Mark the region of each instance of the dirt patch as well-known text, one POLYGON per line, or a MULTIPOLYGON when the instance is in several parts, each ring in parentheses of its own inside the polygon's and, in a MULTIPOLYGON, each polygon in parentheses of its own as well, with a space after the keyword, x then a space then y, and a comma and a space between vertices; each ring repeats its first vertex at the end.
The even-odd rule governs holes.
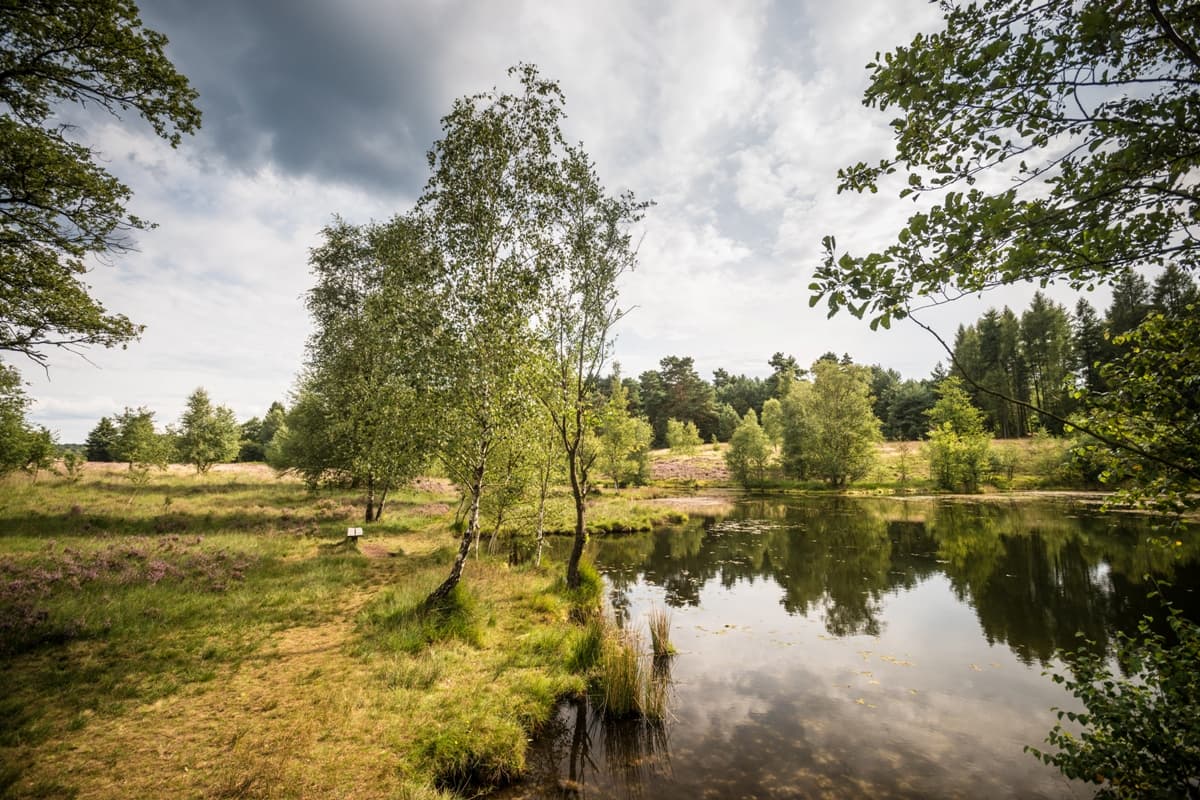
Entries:
POLYGON ((698 495, 656 498, 646 501, 651 505, 670 508, 697 516, 720 515, 731 513, 738 495, 734 492, 722 492, 718 490, 706 492, 698 495))
POLYGON ((444 478, 421 477, 416 479, 413 483, 413 488, 419 491, 442 495, 451 495, 455 494, 454 484, 449 480, 444 478))
POLYGON ((393 557, 399 554, 378 543, 362 543, 359 549, 361 554, 369 558, 388 558, 393 557))

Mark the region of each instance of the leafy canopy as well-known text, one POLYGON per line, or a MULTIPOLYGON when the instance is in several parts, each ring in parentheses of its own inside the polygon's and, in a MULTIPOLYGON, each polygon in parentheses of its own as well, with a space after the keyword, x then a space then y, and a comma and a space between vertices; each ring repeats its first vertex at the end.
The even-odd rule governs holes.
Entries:
POLYGON ((29 441, 32 431, 26 420, 26 413, 31 402, 25 392, 20 375, 15 369, 0 362, 0 476, 24 466, 27 460, 29 441))
MULTIPOLYGON (((883 177, 899 173, 906 179, 900 196, 940 195, 939 203, 910 217, 893 246, 863 257, 838 252, 834 238, 825 237, 825 257, 811 285, 813 305, 825 299, 831 315, 844 308, 883 327, 923 307, 1016 281, 1063 282, 1076 289, 1112 284, 1116 312, 1108 314, 1112 334, 1129 331, 1144 314, 1145 282, 1132 270, 1163 266, 1191 276, 1200 266, 1200 124, 1200 17, 1194 4, 1182 0, 1112 3, 1107 0, 990 0, 965 5, 943 2, 943 29, 874 59, 864 104, 884 110, 894 107, 895 154, 874 164, 859 163, 840 171, 840 190, 876 192, 883 177)), ((1103 430, 1078 421, 1078 427, 1118 453, 1151 461, 1178 477, 1155 485, 1200 482, 1193 456, 1166 435, 1150 450, 1117 425, 1103 430)), ((1191 354, 1163 350, 1169 364, 1164 380, 1196 373, 1191 354)), ((1157 347, 1164 337, 1148 335, 1141 344, 1157 347)), ((1152 415, 1154 404, 1130 409, 1152 415)), ((1124 397, 1137 403, 1136 390, 1124 397)))
POLYGON ((378 520, 386 492, 413 477, 430 459, 433 420, 429 365, 439 324, 438 303, 433 293, 442 263, 427 245, 422 225, 408 216, 398 216, 389 221, 358 226, 336 219, 322 230, 322 242, 311 251, 309 262, 316 280, 305 301, 315 325, 307 345, 305 372, 300 380, 296 400, 284 423, 282 409, 273 407, 259 433, 272 465, 299 472, 312 487, 322 482, 357 483, 367 487, 366 521, 378 520))
POLYGON ((1108 656, 1085 646, 1068 655, 1072 676, 1053 674, 1053 680, 1063 685, 1087 707, 1084 713, 1057 710, 1058 721, 1045 739, 1057 752, 1049 753, 1027 746, 1024 750, 1059 768, 1067 777, 1103 783, 1098 796, 1114 798, 1171 798, 1194 797, 1200 773, 1200 716, 1195 713, 1200 700, 1200 675, 1195 668, 1200 658, 1200 626, 1184 618, 1179 610, 1167 605, 1168 636, 1154 630, 1148 617, 1140 621, 1136 637, 1118 633, 1116 655, 1124 676, 1116 673, 1108 656), (1061 725, 1064 718, 1085 728, 1077 735, 1061 725))
POLYGON ((1182 513, 1200 507, 1200 305, 1190 305, 1182 317, 1172 317, 1154 311, 1137 329, 1113 338, 1124 348, 1117 358, 1099 368, 1102 379, 1112 387, 1108 392, 1081 391, 1078 395, 1088 403, 1087 425, 1103 435, 1131 443, 1137 452, 1116 451, 1092 439, 1085 439, 1090 456, 1098 459, 1105 469, 1100 478, 1108 483, 1127 483, 1116 495, 1116 500, 1165 513, 1182 513))
POLYGON ((880 422, 873 412, 869 368, 824 357, 814 363, 810 371, 812 380, 793 381, 782 403, 782 462, 785 472, 801 479, 816 477, 827 481, 831 487, 839 488, 867 476, 876 461, 875 444, 881 439, 880 422))
POLYGON ((0 349, 22 353, 44 365, 48 349, 97 344, 110 347, 135 339, 142 329, 123 315, 108 313, 84 281, 89 257, 122 253, 130 248, 129 232, 147 227, 149 223, 125 211, 132 192, 104 168, 99 153, 74 138, 75 128, 57 112, 68 105, 103 109, 118 118, 131 111, 147 121, 156 134, 176 146, 184 133, 193 133, 201 122, 195 92, 164 55, 165 36, 143 28, 135 4, 129 0, 3 0, 0 4, 0 349))
POLYGON ((1008 282, 1064 280, 1077 289, 1111 281, 1126 267, 1174 263, 1190 273, 1200 264, 1200 243, 1195 236, 1200 190, 1200 16, 1188 2, 1113 3, 1108 0, 990 0, 963 6, 944 2, 944 28, 874 59, 864 105, 900 112, 892 122, 897 152, 873 165, 862 162, 839 171, 840 190, 876 192, 882 178, 900 172, 906 184, 901 197, 943 192, 940 203, 911 217, 892 246, 867 256, 838 255, 833 237, 825 238, 826 257, 812 284, 813 304, 825 299, 831 314, 843 308, 884 326, 911 313, 914 297, 934 302, 1008 282))

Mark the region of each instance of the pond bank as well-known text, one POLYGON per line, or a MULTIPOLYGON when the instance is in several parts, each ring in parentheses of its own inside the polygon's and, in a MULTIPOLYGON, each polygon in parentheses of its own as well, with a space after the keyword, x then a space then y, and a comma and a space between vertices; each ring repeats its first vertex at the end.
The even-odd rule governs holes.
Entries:
MULTIPOLYGON (((411 611, 448 570, 457 536, 451 531, 457 501, 443 481, 429 480, 392 498, 382 522, 368 524, 358 548, 340 547, 347 525, 361 525, 359 496, 351 491, 306 492, 302 484, 253 469, 223 468, 201 477, 178 471, 153 475, 149 485, 134 490, 121 469, 90 467, 78 482, 49 478, 0 481, 0 618, 6 625, 0 657, 0 796, 122 798, 131 796, 445 798, 505 780, 528 770, 527 739, 555 716, 558 698, 585 690, 589 677, 573 666, 584 635, 560 582, 564 567, 551 551, 540 566, 508 564, 506 547, 472 556, 463 579, 464 595, 450 614, 428 626, 411 611)), ((672 562, 683 563, 701 542, 705 519, 729 515, 747 498, 733 489, 644 488, 601 492, 590 507, 590 518, 619 530, 677 521, 682 526, 646 536, 594 536, 633 559, 656 536, 672 562)), ((556 508, 566 516, 570 497, 559 494, 556 508)), ((696 574, 673 585, 686 594, 696 574)), ((676 620, 679 636, 700 636, 676 620)))

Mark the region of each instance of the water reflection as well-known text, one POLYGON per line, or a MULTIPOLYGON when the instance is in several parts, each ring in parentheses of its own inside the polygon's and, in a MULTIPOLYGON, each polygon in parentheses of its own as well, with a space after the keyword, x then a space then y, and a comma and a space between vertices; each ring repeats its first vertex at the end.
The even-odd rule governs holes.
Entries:
POLYGON ((546 798, 584 798, 597 787, 621 787, 623 797, 638 798, 645 796, 645 788, 672 776, 666 725, 662 722, 641 720, 617 720, 606 718, 596 698, 582 696, 564 701, 549 726, 537 738, 527 754, 531 778, 521 786, 522 796, 546 798))
POLYGON ((1193 529, 1173 533, 1167 541, 1144 518, 1097 514, 1070 504, 930 502, 792 498, 748 502, 723 518, 696 520, 680 528, 591 542, 591 555, 607 578, 614 607, 626 626, 641 629, 651 608, 673 606, 674 702, 666 725, 605 723, 585 700, 568 703, 530 754, 531 780, 509 792, 510 797, 975 797, 1089 797, 1093 787, 1069 782, 1021 751, 1024 744, 1039 744, 1054 720, 1049 707, 1075 708, 1074 700, 1042 674, 1057 648, 1078 646, 1077 632, 1108 648, 1116 630, 1131 631, 1152 610, 1146 579, 1173 581, 1172 600, 1196 619, 1200 538, 1193 529))
POLYGON ((820 615, 830 636, 880 635, 883 597, 912 588, 939 572, 948 578, 958 599, 974 608, 987 641, 1007 644, 1024 663, 1046 663, 1057 649, 1076 647, 1078 631, 1099 648, 1109 647, 1111 630, 1131 630, 1148 611, 1146 577, 1175 584, 1166 593, 1191 616, 1197 616, 1199 599, 1190 590, 1198 580, 1196 536, 1183 533, 1188 540, 1164 539, 1151 522, 1141 517, 1100 515, 1064 504, 1028 503, 900 502, 833 498, 807 501, 756 500, 743 504, 727 518, 694 520, 687 526, 634 537, 593 541, 591 554, 610 580, 612 605, 622 615, 628 616, 628 588, 640 582, 664 588, 666 602, 675 607, 697 606, 704 586, 717 585, 726 588, 768 579, 782 590, 779 601, 791 615, 820 615))

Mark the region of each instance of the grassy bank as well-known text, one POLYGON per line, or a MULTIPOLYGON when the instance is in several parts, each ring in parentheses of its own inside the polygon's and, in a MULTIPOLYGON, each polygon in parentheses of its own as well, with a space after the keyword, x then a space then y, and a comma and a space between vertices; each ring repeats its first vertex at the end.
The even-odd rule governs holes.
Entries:
MULTIPOLYGON (((117 468, 90 465, 81 479, 11 477, 0 484, 0 649, 0 797, 437 797, 504 780, 523 770, 527 738, 561 695, 583 691, 601 651, 588 627, 572 621, 573 598, 562 587, 560 563, 510 566, 502 557, 472 557, 461 589, 446 606, 424 613, 418 604, 447 573, 452 556, 455 498, 443 482, 427 481, 391 500, 382 522, 369 525, 359 547, 344 545, 345 527, 361 524, 355 492, 307 493, 302 485, 254 467, 221 466, 205 477, 175 469, 135 488, 117 468)), ((601 497, 596 517, 616 529, 641 527, 679 513, 628 498, 601 497)))

